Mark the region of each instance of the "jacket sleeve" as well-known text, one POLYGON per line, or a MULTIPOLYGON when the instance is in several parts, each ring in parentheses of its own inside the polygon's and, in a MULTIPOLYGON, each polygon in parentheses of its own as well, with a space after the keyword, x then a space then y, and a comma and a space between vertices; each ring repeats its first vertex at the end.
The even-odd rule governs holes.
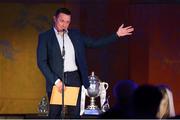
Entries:
POLYGON ((118 40, 119 38, 115 32, 114 34, 104 37, 97 39, 92 38, 81 34, 81 39, 83 39, 83 41, 86 47, 94 48, 103 47, 113 42, 118 40))
POLYGON ((43 39, 44 36, 41 34, 40 33, 38 40, 37 55, 37 62, 38 66, 45 77, 47 81, 48 80, 50 83, 54 84, 55 82, 58 78, 59 77, 55 75, 51 70, 48 63, 48 58, 47 49, 48 51, 47 44, 47 39, 43 39))

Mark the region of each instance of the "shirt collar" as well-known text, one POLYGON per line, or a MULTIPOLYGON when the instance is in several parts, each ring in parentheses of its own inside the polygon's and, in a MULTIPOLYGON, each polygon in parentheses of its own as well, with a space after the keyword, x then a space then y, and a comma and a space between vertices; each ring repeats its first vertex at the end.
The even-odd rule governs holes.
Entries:
MULTIPOLYGON (((59 33, 55 27, 53 27, 54 30, 56 34, 62 33, 60 31, 59 33)), ((65 35, 67 33, 68 35, 68 32, 70 31, 66 30, 65 35)))

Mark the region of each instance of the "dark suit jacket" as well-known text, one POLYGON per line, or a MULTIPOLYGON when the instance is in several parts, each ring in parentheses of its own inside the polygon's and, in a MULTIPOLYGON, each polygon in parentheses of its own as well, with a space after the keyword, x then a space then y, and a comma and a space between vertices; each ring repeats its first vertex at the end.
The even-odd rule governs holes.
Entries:
MULTIPOLYGON (((53 28, 50 30, 40 34, 39 37, 38 45, 37 50, 37 62, 40 69, 46 79, 46 88, 47 92, 51 92, 52 88, 52 87, 57 79, 59 78, 60 80, 62 77, 63 71, 63 67, 62 65, 63 61, 60 49, 59 44, 57 39, 53 28)), ((111 36, 106 37, 96 40, 93 39, 83 35, 77 30, 74 30, 70 29, 69 31, 68 29, 68 34, 73 44, 75 51, 75 53, 76 63, 80 72, 81 81, 83 85, 87 88, 89 87, 88 72, 88 70, 85 55, 85 48, 88 47, 100 47, 105 45, 118 39, 118 36, 115 34, 109 35, 111 36)))

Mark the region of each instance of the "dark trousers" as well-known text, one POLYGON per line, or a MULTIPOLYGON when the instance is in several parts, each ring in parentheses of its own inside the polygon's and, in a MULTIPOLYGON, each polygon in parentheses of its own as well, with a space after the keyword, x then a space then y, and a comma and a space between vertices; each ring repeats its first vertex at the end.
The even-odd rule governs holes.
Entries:
MULTIPOLYGON (((65 72, 64 77, 65 75, 65 85, 68 86, 81 87, 81 82, 80 78, 79 73, 78 71, 73 71, 75 72, 65 72)), ((76 106, 65 106, 65 117, 63 118, 80 118, 80 103, 81 91, 80 89, 78 97, 77 104, 76 106)), ((62 106, 60 105, 49 105, 49 117, 50 119, 54 119, 61 118, 61 114, 62 106)), ((48 92, 48 97, 50 101, 51 92, 48 92)))

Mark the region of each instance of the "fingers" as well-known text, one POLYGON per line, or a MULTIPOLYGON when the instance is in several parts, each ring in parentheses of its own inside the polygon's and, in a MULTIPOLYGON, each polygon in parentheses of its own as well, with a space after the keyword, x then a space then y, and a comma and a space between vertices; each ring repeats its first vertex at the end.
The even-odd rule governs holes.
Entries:
POLYGON ((62 89, 58 89, 58 92, 62 93, 62 89))
POLYGON ((129 26, 125 27, 125 29, 129 29, 133 27, 132 26, 129 26))
POLYGON ((120 27, 120 28, 127 29, 135 29, 131 26, 128 26, 123 28, 124 24, 123 23, 120 27))
POLYGON ((130 32, 134 31, 134 28, 131 26, 124 28, 126 31, 130 32))
MULTIPOLYGON (((61 94, 62 92, 63 86, 62 86, 58 88, 58 90, 61 94)), ((66 90, 66 86, 64 84, 64 92, 66 90)))
MULTIPOLYGON (((56 83, 56 87, 57 87, 59 92, 61 93, 63 88, 63 84, 60 80, 60 83, 59 81, 57 85, 56 83)), ((66 88, 64 83, 64 85, 64 91, 66 88)))
POLYGON ((126 30, 128 31, 126 32, 130 32, 134 31, 134 28, 131 28, 126 30))
POLYGON ((123 23, 120 27, 120 28, 125 30, 129 32, 135 31, 133 30, 135 29, 131 26, 128 26, 123 28, 124 24, 123 23))
POLYGON ((133 27, 132 29, 128 29, 126 33, 126 35, 132 35, 133 30, 134 31, 133 27))
POLYGON ((123 28, 124 24, 123 24, 119 27, 122 28, 123 28))
POLYGON ((132 33, 128 33, 125 35, 132 35, 132 33))
POLYGON ((123 31, 130 32, 134 31, 134 28, 133 28, 129 26, 130 27, 122 28, 125 30, 123 31))

